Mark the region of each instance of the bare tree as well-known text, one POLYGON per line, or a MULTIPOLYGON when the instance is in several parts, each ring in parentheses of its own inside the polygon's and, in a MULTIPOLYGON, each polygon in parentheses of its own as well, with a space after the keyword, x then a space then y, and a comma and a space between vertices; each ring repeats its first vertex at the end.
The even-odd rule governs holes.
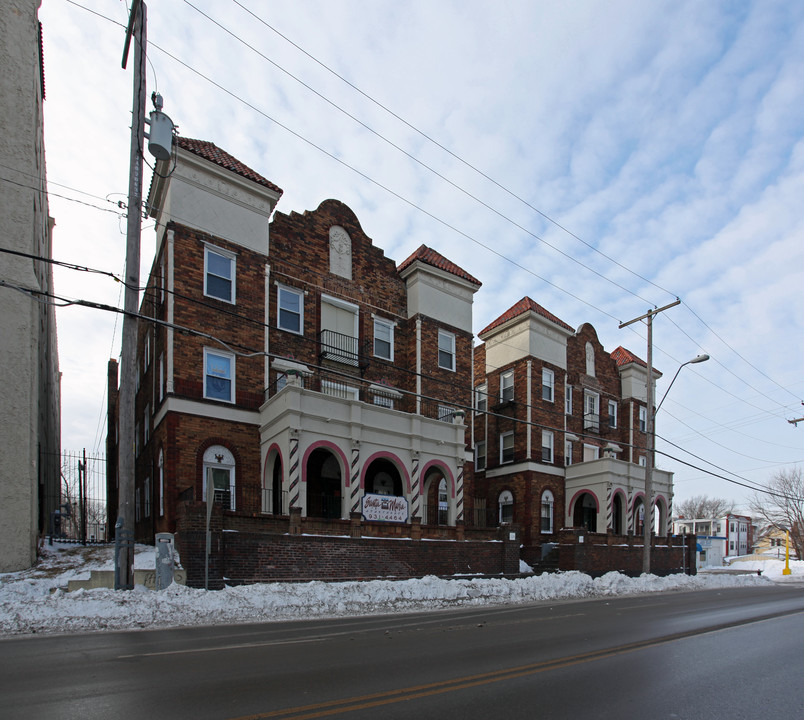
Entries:
POLYGON ((712 498, 705 494, 692 497, 676 505, 675 510, 678 516, 689 519, 704 518, 719 518, 735 512, 736 506, 734 501, 723 498, 713 497, 712 498))
POLYGON ((799 558, 804 557, 804 480, 800 466, 792 469, 778 471, 767 484, 768 492, 755 492, 750 501, 751 513, 776 528, 790 533, 790 542, 799 558))

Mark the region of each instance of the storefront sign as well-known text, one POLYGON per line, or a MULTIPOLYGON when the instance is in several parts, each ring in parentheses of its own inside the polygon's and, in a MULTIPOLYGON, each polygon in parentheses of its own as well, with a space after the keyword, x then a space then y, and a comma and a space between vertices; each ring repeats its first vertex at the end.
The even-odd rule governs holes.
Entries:
POLYGON ((363 516, 366 521, 407 522, 408 518, 408 502, 404 497, 387 495, 367 494, 363 496, 363 516))

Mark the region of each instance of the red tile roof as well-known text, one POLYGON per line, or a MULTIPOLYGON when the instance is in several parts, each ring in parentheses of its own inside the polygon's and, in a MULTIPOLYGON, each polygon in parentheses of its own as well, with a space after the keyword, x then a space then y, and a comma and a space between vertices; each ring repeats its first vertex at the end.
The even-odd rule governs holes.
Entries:
POLYGON ((217 147, 214 143, 205 141, 178 136, 177 140, 180 147, 241 176, 275 191, 281 195, 283 190, 247 166, 225 151, 217 147))
POLYGON ((478 334, 482 336, 485 333, 526 312, 532 311, 561 327, 573 333, 575 329, 548 311, 530 298, 526 296, 492 322, 478 334))
POLYGON ((647 369, 647 362, 640 358, 621 346, 619 346, 611 353, 611 357, 615 360, 619 368, 630 363, 635 363, 647 369))
POLYGON ((411 254, 408 258, 398 265, 397 270, 400 272, 418 260, 424 263, 455 275, 476 285, 481 287, 482 283, 467 272, 446 258, 436 251, 422 244, 418 249, 411 254))

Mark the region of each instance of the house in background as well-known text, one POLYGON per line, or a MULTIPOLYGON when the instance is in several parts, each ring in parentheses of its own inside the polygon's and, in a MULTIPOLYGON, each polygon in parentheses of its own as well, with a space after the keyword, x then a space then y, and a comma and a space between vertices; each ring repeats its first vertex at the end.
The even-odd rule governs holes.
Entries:
MULTIPOLYGON (((585 324, 576 330, 526 296, 478 333, 483 344, 475 349, 475 472, 473 506, 476 524, 506 522, 522 526, 523 558, 536 563, 559 539, 559 529, 574 527, 593 533, 642 536, 645 501, 644 489, 647 410, 647 363, 621 347, 610 353, 603 348, 592 325, 585 324)), ((654 470, 654 501, 657 511, 657 535, 667 536, 672 502, 672 473, 654 470)))
POLYGON ((753 523, 750 516, 734 514, 729 514, 718 518, 678 518, 673 522, 674 531, 676 535, 693 534, 697 535, 697 557, 698 567, 717 567, 727 563, 734 558, 747 555, 753 551, 753 523))
POLYGON ((0 27, 0 128, 0 162, 8 179, 0 193, 0 247, 2 251, 0 278, 6 286, 0 287, 0 362, 6 379, 0 388, 0 443, 3 465, 0 477, 0 573, 28 568, 36 561, 37 536, 50 531, 50 519, 60 502, 60 383, 54 306, 23 291, 50 293, 53 287, 51 264, 33 258, 51 258, 52 221, 48 209, 43 131, 43 107, 45 96, 41 27, 38 17, 39 0, 13 0, 3 6, 0 27))

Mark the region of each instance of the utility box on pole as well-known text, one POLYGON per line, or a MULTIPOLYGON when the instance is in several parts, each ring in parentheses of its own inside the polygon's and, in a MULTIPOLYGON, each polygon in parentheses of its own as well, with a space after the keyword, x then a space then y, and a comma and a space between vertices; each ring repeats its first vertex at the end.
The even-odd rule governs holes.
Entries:
POLYGON ((155 585, 155 590, 164 590, 172 584, 174 579, 174 535, 171 533, 157 533, 155 536, 155 556, 156 562, 155 585))

